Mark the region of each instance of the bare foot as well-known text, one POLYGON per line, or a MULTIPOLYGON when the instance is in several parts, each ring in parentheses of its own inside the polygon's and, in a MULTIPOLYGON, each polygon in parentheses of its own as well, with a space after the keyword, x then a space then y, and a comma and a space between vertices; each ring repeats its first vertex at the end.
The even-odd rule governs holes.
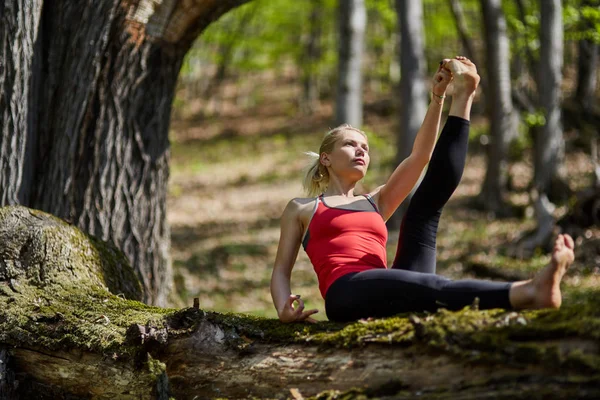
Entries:
POLYGON ((556 240, 553 249, 551 263, 536 275, 532 281, 533 286, 535 291, 534 304, 533 308, 559 308, 562 302, 562 298, 560 288, 560 283, 566 271, 574 261, 574 241, 570 236, 560 234, 556 240))
POLYGON ((463 95, 467 97, 474 95, 480 81, 480 77, 477 72, 477 69, 474 63, 464 56, 458 56, 453 59, 443 59, 442 67, 452 72, 453 81, 448 89, 448 94, 455 96, 459 96, 463 95))

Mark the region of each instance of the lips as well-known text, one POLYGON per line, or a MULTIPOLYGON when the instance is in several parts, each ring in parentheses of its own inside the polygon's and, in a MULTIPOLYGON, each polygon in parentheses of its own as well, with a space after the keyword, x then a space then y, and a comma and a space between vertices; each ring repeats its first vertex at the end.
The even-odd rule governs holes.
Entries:
POLYGON ((358 164, 362 165, 366 165, 366 163, 364 159, 360 159, 360 158, 358 159, 354 159, 353 161, 358 164))

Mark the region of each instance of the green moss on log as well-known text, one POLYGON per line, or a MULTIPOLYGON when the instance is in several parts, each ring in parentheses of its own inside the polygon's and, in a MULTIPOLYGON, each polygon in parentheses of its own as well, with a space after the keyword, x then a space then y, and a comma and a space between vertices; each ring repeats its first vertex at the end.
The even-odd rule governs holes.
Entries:
POLYGON ((114 353, 119 357, 136 350, 125 345, 126 331, 131 324, 144 324, 153 320, 161 320, 174 310, 151 307, 139 302, 124 299, 114 295, 102 288, 51 285, 44 288, 30 287, 10 296, 0 295, 0 306, 3 310, 0 319, 0 342, 24 346, 39 347, 55 350, 68 350, 74 348, 102 353, 114 353))
MULTIPOLYGON (((435 313, 405 314, 390 318, 344 324, 325 322, 314 324, 283 324, 276 320, 239 314, 221 314, 192 308, 180 310, 151 307, 127 298, 135 294, 129 281, 138 282, 120 253, 109 245, 83 234, 65 222, 45 214, 19 207, 0 209, 0 283, 0 342, 17 346, 68 351, 78 349, 104 354, 118 360, 138 358, 140 354, 153 351, 128 337, 128 329, 137 325, 167 330, 169 338, 192 334, 205 321, 218 325, 226 333, 225 344, 243 352, 248 342, 311 344, 330 347, 352 348, 375 344, 379 346, 415 346, 426 351, 453 355, 465 361, 488 362, 514 366, 532 366, 561 374, 568 385, 584 384, 600 380, 600 292, 596 290, 570 292, 561 310, 516 312, 501 310, 478 311, 469 307, 457 312, 441 310, 435 313), (5 229, 7 223, 14 231, 5 229)), ((143 359, 153 377, 164 375, 164 364, 147 356, 143 359)), ((431 392, 426 398, 447 398, 443 392, 431 392)), ((348 395, 372 397, 370 393, 355 391, 348 395)), ((510 388, 502 386, 499 396, 510 393, 510 388)), ((342 398, 332 392, 321 398, 342 398)))
POLYGON ((19 206, 0 207, 0 274, 0 282, 14 282, 42 287, 53 284, 68 284, 73 281, 83 286, 108 288, 113 294, 120 294, 127 298, 141 300, 142 290, 133 270, 122 253, 113 246, 83 233, 74 226, 49 214, 19 206))

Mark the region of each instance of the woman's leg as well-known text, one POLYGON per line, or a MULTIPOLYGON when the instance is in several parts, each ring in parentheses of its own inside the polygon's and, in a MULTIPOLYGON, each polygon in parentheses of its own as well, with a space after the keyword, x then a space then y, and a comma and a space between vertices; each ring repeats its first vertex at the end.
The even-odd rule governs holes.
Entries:
POLYGON ((511 283, 486 281, 466 280, 453 281, 439 275, 396 269, 374 269, 345 275, 334 282, 328 290, 325 303, 328 319, 335 321, 350 321, 370 317, 386 317, 405 312, 435 311, 439 308, 457 310, 473 303, 474 299, 478 296, 480 308, 511 308, 509 296, 511 283))
POLYGON ((428 273, 435 273, 436 265, 436 239, 439 220, 444 206, 458 185, 462 176, 466 158, 469 130, 469 121, 455 116, 449 116, 446 122, 435 148, 425 176, 413 196, 402 222, 396 256, 391 268, 428 273))
POLYGON ((425 176, 413 196, 402 222, 396 256, 391 268, 427 273, 436 273, 436 239, 439 220, 444 206, 458 185, 462 176, 466 158, 470 123, 470 112, 473 99, 479 80, 475 65, 468 60, 462 58, 458 60, 450 60, 446 64, 453 74, 454 95, 449 115, 435 148, 425 176))
POLYGON ((556 308, 560 307, 562 299, 560 288, 562 277, 574 260, 574 241, 569 235, 559 235, 555 242, 551 263, 536 274, 533 279, 511 283, 479 280, 461 280, 453 281, 438 275, 395 269, 376 269, 345 275, 334 282, 328 290, 325 301, 326 312, 329 319, 335 321, 350 321, 370 317, 386 317, 405 312, 435 311, 439 308, 457 310, 473 303, 474 299, 479 297, 479 309, 497 308, 514 309, 556 308))

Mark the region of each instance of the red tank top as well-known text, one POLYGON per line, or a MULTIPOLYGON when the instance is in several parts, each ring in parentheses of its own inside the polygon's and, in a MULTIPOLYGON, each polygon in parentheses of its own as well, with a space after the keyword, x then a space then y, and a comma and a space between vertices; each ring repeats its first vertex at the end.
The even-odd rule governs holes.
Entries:
POLYGON ((387 268, 386 244, 388 235, 384 220, 377 211, 361 211, 330 207, 325 204, 321 198, 317 198, 317 206, 308 227, 306 235, 303 241, 303 246, 312 263, 318 278, 320 291, 324 299, 329 286, 337 279, 346 274, 353 272, 358 272, 375 268, 387 268))

